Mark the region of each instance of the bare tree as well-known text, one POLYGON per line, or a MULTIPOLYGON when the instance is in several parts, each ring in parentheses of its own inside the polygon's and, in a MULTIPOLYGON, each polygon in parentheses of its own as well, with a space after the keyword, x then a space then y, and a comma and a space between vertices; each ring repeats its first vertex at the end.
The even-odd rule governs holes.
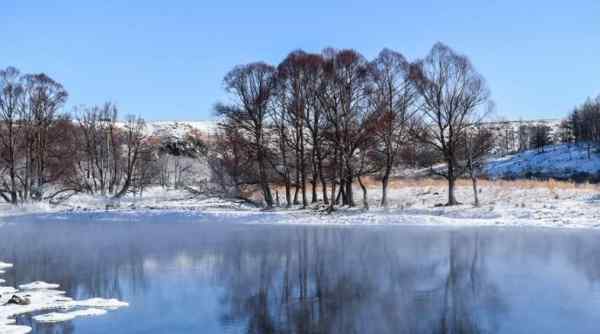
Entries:
POLYGON ((267 169, 267 149, 266 130, 269 101, 272 95, 275 82, 275 69, 271 66, 264 63, 253 63, 236 67, 226 75, 224 80, 226 91, 233 97, 233 103, 228 105, 220 104, 216 106, 217 113, 241 131, 252 139, 253 149, 259 177, 259 183, 267 208, 271 208, 274 202, 269 184, 267 169))
POLYGON ((448 200, 447 205, 458 205, 455 195, 455 181, 464 172, 464 168, 459 165, 458 152, 466 131, 473 122, 481 105, 486 102, 489 96, 489 91, 482 76, 475 69, 466 57, 458 54, 448 47, 440 43, 436 43, 426 58, 415 63, 411 67, 411 78, 420 96, 421 101, 420 108, 424 125, 421 130, 414 132, 422 142, 429 145, 441 154, 446 164, 446 170, 438 173, 448 180, 448 200))
POLYGON ((49 130, 56 118, 58 112, 67 100, 68 94, 61 84, 44 74, 31 74, 24 76, 24 85, 26 93, 26 107, 22 109, 21 121, 24 123, 25 137, 25 144, 27 163, 24 181, 26 190, 25 193, 37 199, 41 199, 42 189, 46 182, 46 167, 48 156, 49 134, 49 130))
POLYGON ((126 194, 132 184, 135 170, 139 159, 144 150, 145 138, 144 132, 145 122, 141 117, 130 116, 127 117, 124 134, 125 138, 124 140, 126 159, 124 169, 124 181, 119 191, 115 194, 115 198, 119 198, 126 194))
POLYGON ((278 86, 284 102, 283 108, 287 122, 286 127, 293 133, 289 138, 295 153, 295 168, 296 174, 294 200, 294 204, 298 204, 298 194, 301 190, 302 204, 303 209, 307 206, 306 179, 306 148, 305 141, 306 118, 307 110, 310 106, 307 99, 307 91, 308 83, 305 64, 305 53, 301 51, 296 51, 289 54, 279 66, 277 70, 278 86))
POLYGON ((474 206, 478 207, 480 204, 478 194, 478 182, 477 184, 478 173, 482 166, 483 160, 491 151, 494 145, 494 137, 492 132, 484 128, 482 128, 480 124, 476 124, 465 133, 465 155, 466 165, 472 184, 474 199, 474 206))
POLYGON ((116 190, 122 179, 121 160, 123 139, 122 131, 117 124, 118 118, 118 109, 114 104, 107 102, 101 106, 83 107, 76 109, 77 115, 81 156, 77 166, 79 170, 81 188, 91 193, 112 194, 116 190))
POLYGON ((356 177, 355 173, 360 160, 357 156, 359 152, 359 148, 366 139, 371 135, 365 125, 371 123, 375 115, 373 108, 369 108, 370 80, 368 73, 369 68, 368 63, 362 55, 353 50, 325 50, 324 83, 319 96, 320 103, 323 109, 325 119, 328 123, 326 137, 334 148, 332 157, 333 167, 337 172, 337 179, 332 182, 332 193, 330 205, 330 211, 338 200, 335 194, 335 182, 340 185, 339 194, 344 205, 354 206, 353 191, 352 185, 356 177))
POLYGON ((248 179, 248 172, 252 172, 256 169, 252 167, 254 163, 248 153, 249 140, 242 135, 240 130, 233 126, 229 126, 226 124, 221 124, 220 129, 211 142, 208 152, 208 164, 212 174, 213 182, 217 183, 222 193, 233 197, 237 197, 241 196, 242 190, 242 185, 254 182, 248 179))
POLYGON ((372 63, 371 68, 375 87, 372 97, 378 116, 378 123, 373 134, 381 141, 379 145, 383 162, 382 191, 381 206, 388 207, 387 190, 392 169, 397 165, 401 151, 409 139, 409 128, 414 110, 414 105, 416 92, 409 78, 409 64, 401 54, 385 48, 372 63))
POLYGON ((289 149, 290 145, 290 131, 288 119, 289 96, 285 88, 285 85, 281 84, 284 80, 279 79, 277 85, 273 101, 273 107, 270 115, 274 132, 273 140, 277 143, 271 143, 278 150, 272 159, 270 160, 276 173, 278 173, 283 180, 285 191, 286 207, 290 208, 292 204, 291 185, 292 166, 289 149))
POLYGON ((536 149, 543 154, 545 146, 549 145, 553 142, 551 136, 551 130, 549 126, 541 124, 543 125, 537 125, 530 128, 531 134, 530 139, 531 141, 530 146, 535 149, 536 149))
POLYGON ((21 81, 20 73, 15 67, 9 67, 4 70, 0 70, 0 160, 4 164, 0 165, 0 170, 5 168, 8 169, 8 182, 2 177, 0 187, 0 195, 4 196, 7 192, 9 196, 4 198, 13 204, 17 204, 18 199, 17 194, 17 170, 16 170, 18 126, 19 116, 19 108, 23 107, 24 90, 21 81))

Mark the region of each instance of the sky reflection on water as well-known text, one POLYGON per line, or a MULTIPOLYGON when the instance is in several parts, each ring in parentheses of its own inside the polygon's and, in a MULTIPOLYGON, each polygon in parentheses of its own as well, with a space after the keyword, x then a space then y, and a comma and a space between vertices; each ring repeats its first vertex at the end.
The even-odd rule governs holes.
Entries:
POLYGON ((359 227, 214 224, 172 214, 152 217, 152 224, 143 220, 107 222, 76 214, 65 219, 31 217, 0 227, 0 259, 14 263, 15 267, 3 276, 11 285, 38 280, 60 283, 69 296, 77 298, 100 297, 122 299, 132 306, 101 316, 52 325, 34 323, 29 316, 19 317, 18 322, 32 325, 35 333, 387 333, 596 333, 600 323, 600 233, 580 230, 402 227, 359 227))

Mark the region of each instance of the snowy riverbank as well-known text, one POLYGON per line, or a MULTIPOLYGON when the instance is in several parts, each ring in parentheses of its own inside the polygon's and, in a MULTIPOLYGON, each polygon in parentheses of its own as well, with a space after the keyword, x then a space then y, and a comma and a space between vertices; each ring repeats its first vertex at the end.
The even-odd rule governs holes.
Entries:
POLYGON ((476 226, 529 226, 575 228, 600 228, 600 189, 594 185, 547 181, 480 181, 480 208, 472 205, 472 191, 468 181, 460 181, 457 190, 457 198, 465 204, 451 207, 438 206, 446 201, 446 184, 441 180, 430 180, 414 181, 399 180, 392 183, 389 193, 390 204, 387 209, 379 207, 380 190, 377 183, 370 184, 369 196, 370 210, 361 209, 361 193, 356 189, 357 208, 340 207, 332 215, 316 210, 316 205, 305 210, 295 207, 290 209, 278 208, 273 211, 264 212, 240 202, 222 199, 193 196, 185 191, 152 189, 142 198, 127 197, 118 202, 86 195, 76 195, 59 205, 44 203, 27 204, 16 208, 5 205, 0 208, 0 217, 7 219, 26 214, 38 214, 80 212, 114 212, 141 219, 150 214, 161 214, 167 212, 182 212, 199 220, 250 223, 311 224, 342 224, 374 225, 383 224, 476 226))

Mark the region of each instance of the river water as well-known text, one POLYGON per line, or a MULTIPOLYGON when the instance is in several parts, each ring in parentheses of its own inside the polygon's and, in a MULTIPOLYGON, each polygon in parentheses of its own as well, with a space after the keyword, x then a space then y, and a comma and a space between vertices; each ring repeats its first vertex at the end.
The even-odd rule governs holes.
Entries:
POLYGON ((13 263, 15 267, 2 276, 11 286, 41 280, 60 284, 67 295, 78 299, 96 297, 117 298, 131 305, 104 315, 54 324, 38 324, 28 315, 19 317, 16 322, 33 327, 33 333, 336 333, 597 333, 600 326, 600 233, 596 231, 518 228, 482 228, 379 226, 307 226, 231 223, 176 213, 138 214, 81 214, 29 216, 10 219, 0 227, 0 260, 13 263))

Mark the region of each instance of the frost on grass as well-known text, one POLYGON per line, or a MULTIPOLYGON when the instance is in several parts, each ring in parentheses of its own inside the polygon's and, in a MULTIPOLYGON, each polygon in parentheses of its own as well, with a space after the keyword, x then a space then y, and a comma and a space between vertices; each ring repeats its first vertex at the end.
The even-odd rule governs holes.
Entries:
MULTIPOLYGON (((115 310, 129 305, 127 303, 114 299, 109 299, 95 298, 84 300, 75 300, 66 296, 64 291, 57 290, 60 285, 39 281, 27 284, 19 285, 19 289, 15 289, 14 287, 0 286, 0 334, 14 334, 29 333, 32 328, 25 326, 15 325, 14 317, 18 315, 36 312, 53 311, 44 314, 40 314, 33 317, 34 321, 41 322, 54 323, 58 322, 69 321, 82 316, 95 316, 104 314, 109 310, 115 310), (5 304, 14 295, 23 298, 30 302, 26 305, 5 304)), ((0 262, 0 268, 12 268, 11 264, 0 262)), ((0 283, 4 283, 3 279, 0 283)))

